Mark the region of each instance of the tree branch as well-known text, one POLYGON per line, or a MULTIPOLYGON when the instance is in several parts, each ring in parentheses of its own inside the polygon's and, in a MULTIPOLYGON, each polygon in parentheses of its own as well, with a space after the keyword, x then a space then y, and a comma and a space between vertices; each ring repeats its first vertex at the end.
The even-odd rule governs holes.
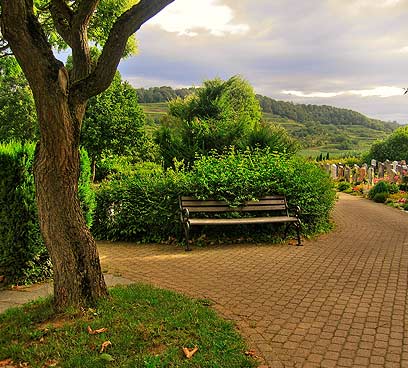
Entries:
POLYGON ((77 9, 73 16, 71 30, 73 67, 72 74, 72 81, 75 82, 88 76, 91 71, 91 60, 88 41, 87 29, 91 18, 100 0, 82 0, 79 4, 77 9))
POLYGON ((101 0, 85 0, 87 1, 82 1, 79 5, 77 10, 75 13, 75 23, 80 24, 82 24, 86 26, 88 25, 92 15, 94 12, 100 1, 101 0))
POLYGON ((51 0, 49 8, 55 27, 57 31, 67 44, 72 47, 71 25, 74 13, 73 13, 72 9, 68 6, 64 0, 51 0))
POLYGON ((103 49, 102 53, 94 70, 88 77, 75 83, 72 87, 71 92, 71 97, 81 101, 85 101, 89 98, 98 94, 108 88, 115 74, 118 65, 125 49, 128 38, 139 29, 147 21, 175 0, 142 0, 119 17, 113 26, 103 49))
POLYGON ((25 74, 35 95, 40 95, 45 88, 49 88, 50 84, 58 81, 59 71, 62 65, 55 57, 40 24, 34 14, 32 0, 1 0, 2 9, 1 20, 1 33, 7 41, 13 53, 17 59, 25 74))

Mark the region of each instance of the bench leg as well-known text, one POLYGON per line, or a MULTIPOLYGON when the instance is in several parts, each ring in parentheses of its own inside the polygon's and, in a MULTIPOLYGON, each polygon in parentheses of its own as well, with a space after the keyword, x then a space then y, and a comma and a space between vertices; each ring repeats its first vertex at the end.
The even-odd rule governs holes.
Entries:
POLYGON ((283 240, 285 240, 287 236, 288 230, 288 226, 289 228, 290 224, 286 223, 285 227, 284 232, 283 240))
POLYGON ((295 224, 297 232, 297 239, 298 241, 297 246, 302 246, 301 241, 301 234, 300 236, 301 229, 301 225, 300 220, 299 222, 295 224))
POLYGON ((190 246, 189 231, 190 233, 190 225, 187 221, 186 223, 184 223, 185 236, 186 242, 186 246, 185 251, 190 251, 192 250, 190 246))

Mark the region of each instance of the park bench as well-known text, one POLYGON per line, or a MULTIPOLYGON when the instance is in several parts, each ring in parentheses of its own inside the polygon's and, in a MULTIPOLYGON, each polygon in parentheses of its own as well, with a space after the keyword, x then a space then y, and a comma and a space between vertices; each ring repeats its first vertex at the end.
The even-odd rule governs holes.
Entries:
POLYGON ((301 222, 299 218, 300 209, 297 205, 291 215, 285 196, 281 195, 272 195, 248 201, 237 207, 232 207, 225 201, 211 199, 205 200, 197 199, 193 197, 181 196, 179 200, 181 215, 181 219, 185 234, 186 242, 186 251, 191 250, 190 245, 190 230, 192 226, 223 225, 258 224, 277 223, 286 223, 284 237, 286 238, 288 227, 291 225, 295 226, 297 233, 297 246, 302 245, 300 236, 301 228, 301 222), (215 215, 229 212, 252 213, 262 213, 263 216, 258 216, 233 218, 215 217, 215 215))

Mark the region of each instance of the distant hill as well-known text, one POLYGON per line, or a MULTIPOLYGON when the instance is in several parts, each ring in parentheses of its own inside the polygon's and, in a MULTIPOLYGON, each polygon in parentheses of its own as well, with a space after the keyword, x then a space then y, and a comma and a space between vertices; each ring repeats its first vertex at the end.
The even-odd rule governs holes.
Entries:
MULTIPOLYGON (((357 151, 366 150, 375 140, 384 138, 400 125, 395 122, 387 122, 376 119, 372 119, 362 114, 352 110, 324 105, 296 104, 291 102, 281 101, 257 94, 263 113, 263 120, 282 125, 293 136, 299 139, 305 148, 311 148, 316 150, 335 151, 342 151, 346 150, 357 151)), ((167 112, 166 102, 177 97, 183 98, 192 93, 196 88, 173 89, 167 86, 137 89, 139 100, 148 115, 156 121, 167 112)))

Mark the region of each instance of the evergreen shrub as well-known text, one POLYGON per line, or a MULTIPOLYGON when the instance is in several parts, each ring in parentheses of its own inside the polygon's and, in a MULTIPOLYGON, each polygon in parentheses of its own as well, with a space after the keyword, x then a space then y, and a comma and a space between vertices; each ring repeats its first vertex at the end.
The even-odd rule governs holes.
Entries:
POLYGON ((389 197, 389 193, 387 192, 379 192, 381 193, 376 193, 373 198, 373 201, 377 203, 385 203, 388 197, 389 197))
POLYGON ((352 187, 351 183, 344 181, 342 181, 338 183, 337 186, 338 191, 345 192, 350 192, 352 187))
MULTIPOLYGON (((32 170, 34 157, 35 145, 13 142, 8 144, 0 145, 0 165, 1 169, 0 184, 0 275, 6 276, 6 283, 29 283, 43 280, 51 276, 51 265, 48 254, 40 233, 35 196, 34 180, 32 170)), ((90 173, 89 160, 85 151, 81 151, 81 173, 79 181, 79 193, 82 207, 89 227, 92 221, 92 212, 95 206, 94 194, 91 190, 89 181, 90 173)))
POLYGON ((190 172, 182 168, 169 169, 160 173, 152 172, 147 175, 140 173, 131 178, 103 183, 97 191, 97 206, 92 231, 98 239, 144 241, 165 240, 169 237, 180 237, 181 231, 177 199, 181 195, 191 195, 200 198, 211 198, 227 200, 233 207, 244 201, 269 194, 285 194, 290 205, 299 205, 302 209, 302 219, 305 235, 327 230, 329 226, 329 215, 334 203, 335 193, 332 181, 327 176, 318 166, 299 157, 274 153, 268 149, 239 152, 232 149, 222 154, 213 153, 207 156, 198 156, 190 172))
POLYGON ((390 193, 389 188, 389 184, 383 180, 378 182, 369 190, 368 194, 368 198, 370 199, 374 199, 375 195, 381 193, 385 193, 389 194, 390 193))

